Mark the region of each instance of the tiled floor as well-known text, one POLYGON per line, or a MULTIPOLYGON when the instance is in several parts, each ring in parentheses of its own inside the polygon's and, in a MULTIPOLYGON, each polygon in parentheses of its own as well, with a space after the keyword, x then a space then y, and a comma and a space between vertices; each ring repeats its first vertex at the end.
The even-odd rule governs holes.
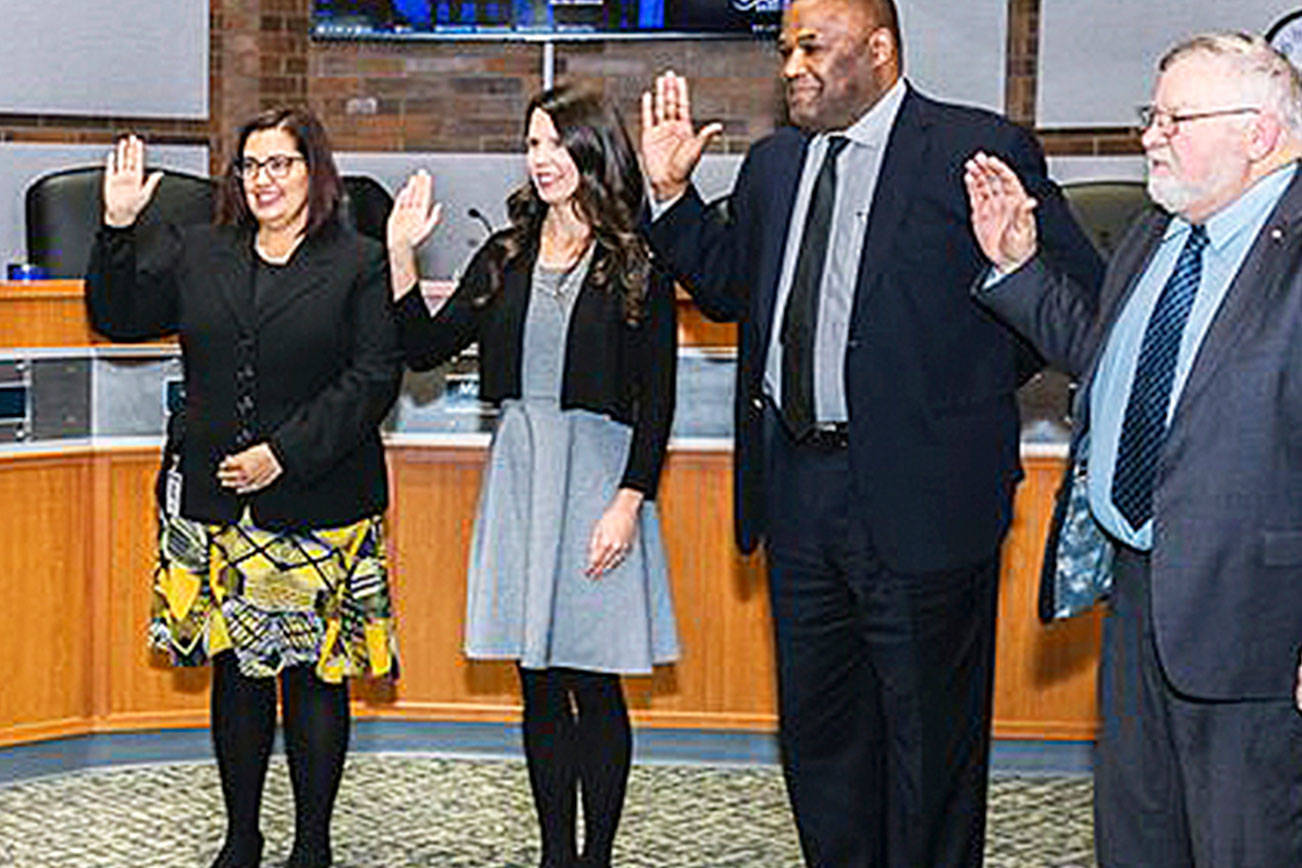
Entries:
MULTIPOLYGON (((93 868, 97 866, 207 868, 220 844, 224 825, 217 776, 212 763, 179 763, 82 772, 0 786, 0 865, 4 868, 93 868)), ((397 868, 401 866, 535 866, 537 862, 534 823, 525 770, 519 761, 434 758, 407 754, 350 756, 334 820, 335 857, 339 868, 397 868)), ((800 865, 795 835, 778 769, 766 766, 732 767, 641 765, 634 768, 614 864, 631 868, 739 868, 743 866, 783 867, 800 865)), ((992 783, 987 865, 998 867, 1091 866, 1090 779, 1077 776, 999 776, 992 783)), ((292 831, 291 801, 283 758, 273 758, 262 814, 267 844, 264 865, 280 866, 288 853, 292 831)))

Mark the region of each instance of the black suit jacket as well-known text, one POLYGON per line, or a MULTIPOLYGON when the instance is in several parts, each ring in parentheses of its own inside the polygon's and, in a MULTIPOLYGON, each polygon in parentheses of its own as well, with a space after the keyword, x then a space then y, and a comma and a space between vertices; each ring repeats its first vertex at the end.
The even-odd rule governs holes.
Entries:
POLYGON ((379 426, 398 392, 402 359, 389 301, 387 260, 382 245, 334 222, 305 239, 281 274, 282 293, 257 306, 253 303, 254 257, 251 231, 227 226, 168 227, 160 243, 138 257, 134 230, 102 228, 95 242, 85 283, 92 326, 113 340, 142 340, 178 333, 185 367, 185 423, 181 446, 183 485, 182 515, 212 524, 234 522, 247 504, 258 526, 271 529, 340 526, 383 510, 387 504, 387 482, 379 426), (221 459, 237 451, 237 344, 252 341, 251 368, 257 425, 254 442, 268 441, 285 471, 276 482, 252 496, 240 497, 217 484, 216 471, 221 459))
MULTIPOLYGON (((1051 254, 1085 284, 1094 286, 1102 274, 1102 262, 1070 216, 1057 188, 1045 178, 1044 158, 1031 135, 989 112, 932 101, 910 89, 903 101, 884 153, 859 270, 844 369, 854 483, 876 550, 890 569, 913 572, 958 568, 993 555, 1010 521, 1012 492, 1021 475, 1016 389, 1038 362, 1018 339, 970 298, 969 286, 986 264, 970 229, 963 175, 964 162, 978 149, 998 154, 1017 168, 1039 200, 1038 222, 1051 254)), ((709 317, 740 321, 735 417, 736 534, 742 551, 752 550, 780 515, 765 516, 762 376, 771 328, 779 315, 774 304, 789 222, 808 140, 799 130, 784 128, 755 144, 747 154, 730 200, 729 221, 708 220, 704 204, 694 188, 650 227, 651 241, 709 317)))
MULTIPOLYGON (((1287 698, 1292 695, 1302 635, 1302 237, 1302 178, 1299 174, 1277 205, 1232 283, 1202 342, 1172 418, 1155 479, 1151 600, 1158 654, 1171 685, 1186 695, 1212 699, 1287 698)), ((1112 327, 1160 242, 1171 217, 1155 208, 1139 218, 1115 252, 1097 305, 1053 265, 1037 259, 980 296, 987 305, 1034 341, 1053 365, 1084 379, 1075 414, 1077 440, 1088 428, 1089 393, 1099 356, 1112 327)))

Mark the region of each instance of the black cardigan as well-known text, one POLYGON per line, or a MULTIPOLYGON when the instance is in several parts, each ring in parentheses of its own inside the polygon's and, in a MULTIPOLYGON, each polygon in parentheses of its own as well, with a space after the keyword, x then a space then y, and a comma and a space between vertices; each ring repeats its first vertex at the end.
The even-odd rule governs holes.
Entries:
MULTIPOLYGON (((673 282, 662 270, 652 269, 643 318, 635 327, 627 324, 618 296, 592 286, 592 268, 575 301, 567 333, 560 403, 563 409, 580 408, 598 412, 633 427, 633 438, 620 486, 639 490, 648 500, 655 497, 671 426, 675 402, 677 335, 673 282)), ((537 247, 506 270, 501 289, 482 307, 473 301, 485 294, 489 278, 489 252, 498 239, 489 240, 472 259, 456 290, 432 318, 419 291, 408 292, 395 306, 407 365, 425 371, 446 361, 472 343, 478 342, 481 399, 495 404, 521 395, 521 351, 537 247)))
POLYGON ((329 224, 306 239, 275 277, 277 291, 257 306, 252 298, 255 269, 251 230, 226 226, 166 227, 145 246, 138 245, 135 229, 101 228, 93 245, 86 281, 86 297, 93 328, 114 340, 138 341, 176 333, 180 338, 185 378, 185 423, 181 446, 182 516, 203 522, 230 523, 238 520, 246 504, 260 528, 282 529, 338 527, 383 510, 387 504, 387 482, 379 426, 398 393, 402 360, 389 297, 387 260, 382 246, 338 224, 329 224), (259 441, 268 443, 285 471, 272 485, 252 495, 237 496, 216 481, 217 466, 223 458, 259 441))

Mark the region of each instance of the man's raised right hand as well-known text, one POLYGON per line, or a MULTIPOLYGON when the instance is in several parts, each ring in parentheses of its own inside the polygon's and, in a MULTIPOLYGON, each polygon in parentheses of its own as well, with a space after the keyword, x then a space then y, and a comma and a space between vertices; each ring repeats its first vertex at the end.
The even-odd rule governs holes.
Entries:
POLYGON ((657 77, 654 92, 643 92, 641 103, 642 124, 641 143, 643 166, 655 200, 661 203, 674 199, 686 190, 692 172, 709 142, 723 131, 722 123, 712 123, 695 132, 691 118, 688 85, 686 79, 670 70, 657 77))

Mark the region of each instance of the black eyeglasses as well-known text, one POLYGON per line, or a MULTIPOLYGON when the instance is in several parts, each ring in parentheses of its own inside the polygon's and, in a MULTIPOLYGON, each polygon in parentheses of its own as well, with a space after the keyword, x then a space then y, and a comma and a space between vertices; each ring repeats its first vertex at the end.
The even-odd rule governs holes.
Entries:
POLYGON ((1240 107, 1183 113, 1173 112, 1150 104, 1137 107, 1136 111, 1140 122, 1140 132, 1145 131, 1154 126, 1161 135, 1170 137, 1176 134, 1181 123, 1210 118, 1260 112, 1261 107, 1240 107))
POLYGON ((276 179, 283 179, 289 175, 296 161, 306 161, 302 155, 294 154, 274 154, 261 161, 252 157, 245 157, 234 162, 234 169, 244 181, 251 181, 256 177, 260 170, 265 169, 269 177, 276 179))

